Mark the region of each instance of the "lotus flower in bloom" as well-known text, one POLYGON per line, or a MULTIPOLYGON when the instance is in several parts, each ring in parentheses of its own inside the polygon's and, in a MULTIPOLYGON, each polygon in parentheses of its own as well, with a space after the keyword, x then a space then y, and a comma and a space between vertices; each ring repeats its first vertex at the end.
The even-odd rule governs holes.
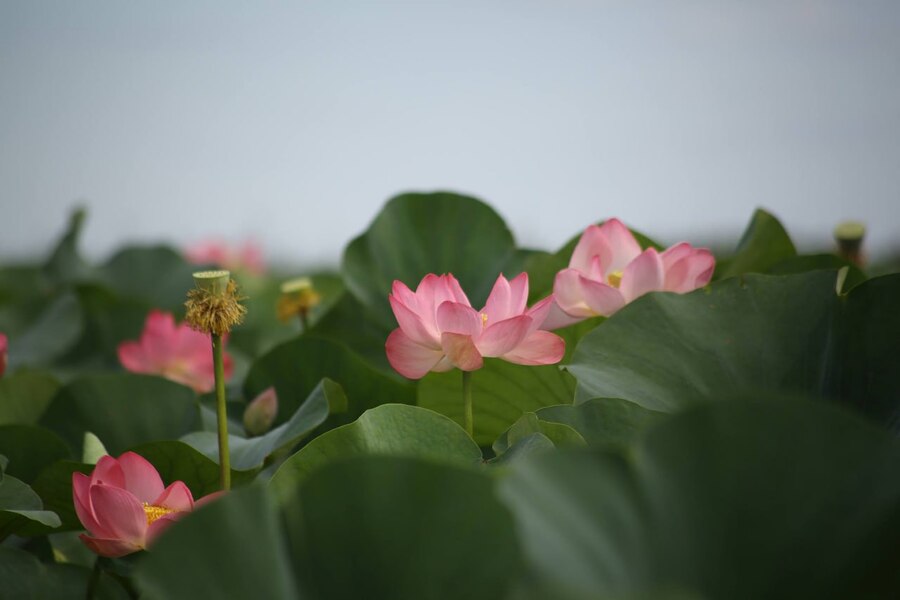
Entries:
POLYGON ((386 343, 387 357, 393 368, 406 377, 418 379, 430 371, 447 371, 456 367, 468 372, 483 367, 483 357, 497 357, 510 362, 528 365, 552 364, 562 360, 566 345, 559 336, 539 329, 550 310, 552 297, 546 298, 527 310, 528 276, 524 273, 510 281, 499 275, 485 306, 479 312, 473 308, 458 282, 452 275, 427 275, 414 292, 400 281, 395 281, 389 300, 400 327, 390 334, 386 343))
POLYGON ((253 241, 247 241, 238 247, 231 246, 224 242, 217 240, 209 240, 189 246, 185 251, 185 257, 188 262, 200 265, 214 264, 223 269, 234 271, 244 271, 259 275, 265 272, 265 265, 261 247, 253 241))
POLYGON ((90 535, 81 534, 80 539, 94 552, 105 557, 120 557, 146 548, 167 527, 178 518, 193 510, 195 504, 191 492, 183 482, 177 481, 165 488, 159 474, 151 464, 137 453, 126 452, 117 459, 107 455, 100 458, 90 476, 75 471, 72 476, 73 500, 77 516, 90 535))
MULTIPOLYGON (((190 387, 200 394, 214 390, 215 382, 211 343, 209 335, 192 330, 185 322, 176 326, 173 314, 154 310, 149 313, 139 341, 125 341, 118 346, 118 356, 121 363, 128 370, 137 373, 156 374, 190 387)), ((230 377, 233 369, 232 359, 227 353, 223 353, 224 369, 226 379, 230 377)))
POLYGON ((4 333, 0 333, 0 377, 2 377, 5 371, 7 363, 8 343, 7 337, 4 333))
MULTIPOLYGON (((715 264, 714 258, 709 250, 695 248, 687 243, 680 243, 660 253, 652 248, 643 251, 632 233, 618 219, 611 219, 599 226, 593 225, 587 228, 574 249, 568 268, 559 272, 555 277, 554 294, 558 306, 571 318, 570 323, 592 316, 609 316, 633 300, 650 291, 667 291, 685 293, 706 285, 710 280, 715 264)), ((557 318, 552 318, 544 327, 553 328, 557 318)))

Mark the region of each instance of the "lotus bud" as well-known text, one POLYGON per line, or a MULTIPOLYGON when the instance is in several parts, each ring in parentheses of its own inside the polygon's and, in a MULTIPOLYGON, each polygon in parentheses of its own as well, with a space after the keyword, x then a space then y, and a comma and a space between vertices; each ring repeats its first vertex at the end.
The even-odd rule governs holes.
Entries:
POLYGON ((253 436, 261 435, 270 429, 274 421, 278 411, 278 404, 277 395, 274 387, 269 387, 257 396, 254 400, 250 402, 245 411, 243 417, 244 426, 247 432, 253 436))
POLYGON ((220 336, 229 332, 234 325, 241 324, 247 309, 239 302, 244 298, 237 296, 237 285, 230 277, 230 271, 219 270, 217 271, 205 271, 194 273, 195 288, 188 292, 188 299, 185 305, 187 309, 184 320, 195 330, 220 336))
POLYGON ((837 225, 834 231, 834 236, 838 246, 838 251, 839 255, 858 266, 862 266, 863 262, 862 245, 865 234, 865 224, 853 221, 845 221, 837 225))

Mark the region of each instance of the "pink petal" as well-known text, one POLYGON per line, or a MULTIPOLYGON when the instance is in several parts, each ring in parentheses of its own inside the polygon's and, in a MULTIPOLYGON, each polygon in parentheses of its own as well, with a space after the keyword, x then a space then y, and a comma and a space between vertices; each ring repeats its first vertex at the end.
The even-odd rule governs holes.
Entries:
POLYGON ((125 484, 125 475, 117 459, 105 454, 97 462, 90 478, 91 485, 101 483, 115 487, 124 488, 125 484))
POLYGON ((607 256, 611 256, 612 252, 605 237, 597 225, 592 225, 586 228, 574 249, 568 266, 585 274, 591 273, 593 259, 601 255, 607 256))
POLYGON ((445 285, 450 296, 450 299, 467 306, 471 306, 471 302, 470 302, 458 281, 452 274, 445 274, 443 278, 445 285))
POLYGON ((522 314, 526 307, 528 291, 528 278, 527 273, 522 273, 509 282, 501 274, 497 279, 487 300, 483 312, 488 315, 490 321, 501 321, 522 314))
POLYGON ((139 342, 145 356, 146 361, 151 364, 162 365, 170 360, 176 336, 176 325, 172 314, 156 310, 152 310, 148 315, 139 342))
POLYGON ((471 336, 479 336, 483 328, 481 316, 472 308, 463 304, 451 301, 445 301, 437 308, 437 323, 439 331, 459 334, 471 336))
POLYGON ((584 317, 574 317, 569 315, 562 310, 555 300, 551 303, 549 312, 547 316, 539 327, 544 330, 553 330, 567 327, 584 320, 584 317))
POLYGON ((438 338, 439 332, 435 329, 431 329, 423 322, 422 318, 405 305, 398 299, 391 295, 389 301, 392 309, 400 327, 410 339, 419 344, 432 347, 439 347, 439 342, 438 338))
POLYGON ((692 246, 684 241, 668 248, 659 255, 663 263, 664 270, 668 271, 676 263, 682 259, 692 254, 693 250, 692 246))
POLYGON ((176 481, 171 484, 154 499, 150 504, 161 507, 170 509, 181 512, 190 512, 194 506, 194 502, 192 494, 188 487, 181 481, 176 481))
POLYGON ((443 351, 425 347, 413 341, 399 328, 391 332, 388 337, 385 346, 388 361, 394 369, 402 375, 411 379, 419 379, 429 372, 443 357, 443 351))
POLYGON ((604 271, 607 275, 614 272, 624 270, 628 264, 641 254, 641 247, 628 228, 618 219, 613 218, 608 220, 599 227, 600 232, 605 239, 611 255, 599 254, 604 271))
POLYGON ((543 324, 549 315, 551 310, 555 303, 553 295, 551 295, 535 303, 526 313, 533 321, 528 333, 540 328, 544 328, 543 324))
POLYGON ((126 341, 119 344, 117 351, 118 358, 123 367, 127 370, 134 373, 156 373, 159 366, 149 361, 145 353, 137 341, 126 341))
POLYGON ((124 474, 125 482, 124 489, 130 492, 141 502, 152 503, 165 489, 161 478, 155 467, 143 457, 133 452, 125 452, 117 459, 124 474))
POLYGON ((95 553, 101 556, 113 558, 121 557, 138 551, 144 548, 128 541, 117 539, 111 539, 95 538, 82 534, 78 536, 88 548, 95 553))
POLYGON ((110 534, 98 522, 95 516, 90 503, 90 478, 85 474, 78 472, 74 472, 72 477, 73 497, 73 502, 76 513, 80 521, 87 531, 95 535, 105 536, 110 534))
POLYGON ((595 315, 610 316, 621 308, 625 303, 623 292, 605 283, 594 281, 580 276, 579 280, 585 300, 591 311, 591 316, 595 315))
POLYGON ((418 312, 418 303, 416 294, 409 289, 404 283, 398 280, 393 280, 391 296, 393 296, 413 312, 418 312))
POLYGON ((126 490, 106 485, 93 485, 90 489, 91 504, 98 522, 110 539, 118 539, 129 542, 137 546, 143 546, 147 527, 147 516, 141 504, 135 496, 126 490))
POLYGON ((672 263, 672 256, 666 257, 668 250, 661 255, 665 271, 663 290, 680 293, 685 293, 706 285, 711 278, 715 265, 715 260, 711 252, 705 249, 694 249, 686 244, 678 244, 687 247, 687 253, 682 252, 680 257, 672 263))
POLYGON ((649 248, 627 266, 623 272, 620 287, 621 292, 628 303, 648 292, 662 290, 664 281, 662 260, 655 249, 649 248))
POLYGON ((515 348, 501 357, 510 362, 526 365, 544 365, 558 363, 563 357, 565 353, 565 343, 563 339, 556 335, 547 331, 538 330, 532 333, 515 348))
POLYGON ((623 296, 618 289, 601 282, 591 280, 583 276, 576 269, 566 269, 557 274, 554 287, 554 296, 559 307, 570 316, 581 319, 598 315, 609 316, 622 307, 625 303, 623 296))
POLYGON ((570 268, 560 271, 555 277, 553 294, 557 304, 564 312, 573 317, 580 318, 587 318, 595 314, 588 305, 581 283, 583 277, 577 269, 570 268))
POLYGON ((479 369, 483 366, 483 359, 473 341, 471 336, 448 332, 442 333, 442 345, 444 352, 453 364, 462 370, 467 371, 471 371, 479 369))
POLYGON ((500 356, 514 349, 525 337, 529 332, 534 321, 530 316, 520 315, 488 326, 477 339, 475 344, 481 356, 492 357, 500 356))

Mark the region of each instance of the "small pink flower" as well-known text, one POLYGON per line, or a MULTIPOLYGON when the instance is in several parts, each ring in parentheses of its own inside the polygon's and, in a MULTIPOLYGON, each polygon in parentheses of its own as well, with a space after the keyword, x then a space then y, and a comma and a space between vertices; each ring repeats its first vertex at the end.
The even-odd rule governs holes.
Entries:
POLYGON ((6 369, 8 358, 7 360, 8 352, 8 341, 6 335, 0 332, 0 377, 2 377, 6 369))
POLYGON ((245 429, 249 434, 255 436, 263 434, 270 429, 277 415, 278 409, 278 400, 275 388, 273 386, 266 389, 250 402, 245 410, 243 417, 243 421, 245 429))
POLYGON ((551 308, 552 297, 546 298, 527 310, 528 276, 524 273, 510 281, 499 275, 482 311, 475 311, 453 275, 426 275, 414 293, 400 281, 395 281, 389 300, 400 327, 390 334, 386 343, 387 357, 393 368, 406 377, 418 379, 430 371, 442 372, 457 367, 465 371, 477 370, 483 366, 483 357, 497 357, 516 364, 537 365, 552 364, 562 360, 566 344, 559 336, 539 329, 551 308))
POLYGON ((81 534, 80 538, 86 546, 98 555, 109 557, 120 557, 144 549, 153 542, 160 533, 177 519, 194 509, 195 503, 189 488, 182 481, 177 481, 165 488, 157 470, 144 458, 134 452, 126 452, 117 459, 107 455, 100 458, 90 476, 77 472, 72 474, 73 501, 77 516, 90 535, 81 534))
MULTIPOLYGON (((569 317, 571 322, 598 315, 610 316, 628 303, 648 292, 655 291, 688 292, 706 285, 711 278, 715 262, 710 250, 693 248, 689 243, 680 243, 660 253, 652 248, 643 251, 631 232, 618 219, 610 219, 600 226, 592 225, 586 229, 573 252, 568 268, 556 274, 554 293, 559 308, 569 317)), ((549 328, 556 328, 557 314, 544 325, 549 328)))
MULTIPOLYGON (((211 343, 209 335, 198 332, 192 329, 185 323, 176 326, 173 315, 153 309, 148 315, 139 341, 125 341, 118 346, 118 356, 121 363, 127 370, 137 373, 154 374, 188 386, 200 394, 214 390, 215 382, 211 343)), ((233 369, 232 359, 227 353, 223 353, 224 370, 226 379, 230 377, 233 369)))
POLYGON ((214 264, 221 268, 233 271, 244 271, 259 275, 263 274, 266 269, 263 257, 262 248, 255 242, 248 240, 238 247, 233 247, 220 240, 209 240, 189 246, 185 251, 185 257, 188 262, 201 265, 214 264))

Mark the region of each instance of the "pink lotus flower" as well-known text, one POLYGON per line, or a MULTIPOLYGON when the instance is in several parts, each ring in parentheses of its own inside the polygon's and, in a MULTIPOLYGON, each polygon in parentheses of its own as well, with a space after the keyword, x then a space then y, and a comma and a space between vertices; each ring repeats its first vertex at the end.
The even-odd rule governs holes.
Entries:
MULTIPOLYGON (((561 271, 555 276, 554 293, 559 308, 570 317, 569 323, 596 315, 610 316, 628 303, 648 292, 655 291, 688 292, 706 285, 711 278, 715 262, 710 250, 693 248, 690 244, 680 243, 660 253, 652 248, 643 251, 631 232, 618 219, 611 219, 599 226, 593 225, 587 228, 574 249, 568 268, 561 271)), ((561 319, 556 314, 544 326, 555 329, 561 319)))
POLYGON ((500 274, 482 311, 475 311, 453 275, 426 275, 414 293, 400 281, 395 281, 389 300, 400 327, 390 334, 386 343, 387 357, 393 368, 406 377, 418 379, 430 371, 442 372, 457 367, 465 371, 477 370, 483 366, 483 357, 497 357, 516 364, 537 365, 552 364, 562 360, 566 344, 559 336, 539 329, 551 307, 552 297, 546 298, 527 310, 528 276, 524 273, 509 281, 500 274))
MULTIPOLYGON (((148 315, 139 341, 125 341, 118 346, 118 356, 122 365, 130 372, 160 375, 168 379, 189 386, 200 394, 214 390, 215 382, 210 336, 191 329, 185 322, 176 327, 173 315, 153 309, 148 315)), ((224 369, 226 379, 230 377, 233 369, 232 359, 227 353, 223 353, 224 369)))
POLYGON ((0 333, 0 377, 2 377, 6 369, 7 364, 8 352, 8 342, 7 337, 4 333, 0 333))
POLYGON ((201 265, 214 264, 221 268, 233 271, 244 271, 259 275, 264 273, 266 269, 261 248, 258 244, 252 241, 245 241, 240 247, 233 247, 220 240, 209 240, 189 246, 185 251, 185 257, 188 262, 201 265))
POLYGON ((160 533, 177 519, 194 509, 195 503, 189 488, 182 481, 177 481, 165 488, 158 472, 146 459, 133 452, 126 452, 117 459, 107 455, 100 458, 90 476, 75 471, 72 476, 73 498, 76 515, 90 535, 81 534, 80 538, 87 547, 100 556, 119 557, 144 549, 153 542, 160 533))

